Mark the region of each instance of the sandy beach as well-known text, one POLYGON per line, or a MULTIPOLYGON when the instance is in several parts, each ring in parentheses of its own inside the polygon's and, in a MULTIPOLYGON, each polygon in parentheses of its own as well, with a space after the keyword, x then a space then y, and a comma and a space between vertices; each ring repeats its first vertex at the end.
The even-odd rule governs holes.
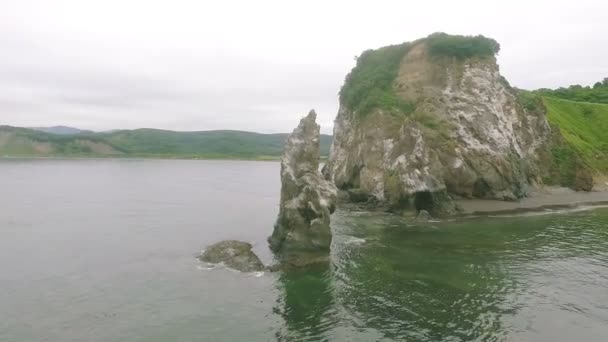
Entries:
POLYGON ((500 214, 547 210, 554 209, 561 209, 574 208, 586 206, 595 206, 608 205, 608 185, 598 186, 591 192, 577 192, 567 188, 557 187, 548 187, 532 193, 529 197, 513 202, 493 200, 473 199, 464 199, 456 201, 463 210, 463 215, 494 214, 500 214))

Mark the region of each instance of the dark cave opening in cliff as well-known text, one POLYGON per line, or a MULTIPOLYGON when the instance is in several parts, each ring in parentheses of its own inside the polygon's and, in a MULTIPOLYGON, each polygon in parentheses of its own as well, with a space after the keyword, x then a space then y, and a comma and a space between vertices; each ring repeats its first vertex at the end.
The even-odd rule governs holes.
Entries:
POLYGON ((414 206, 417 212, 421 212, 419 211, 424 210, 431 212, 433 208, 433 200, 431 192, 427 191, 419 191, 421 192, 416 192, 414 196, 414 206))

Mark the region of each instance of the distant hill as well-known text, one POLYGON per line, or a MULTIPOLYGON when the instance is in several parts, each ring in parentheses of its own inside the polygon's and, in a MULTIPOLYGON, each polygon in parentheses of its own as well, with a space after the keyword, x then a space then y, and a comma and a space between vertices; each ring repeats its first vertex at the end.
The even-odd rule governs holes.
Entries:
MULTIPOLYGON (((50 133, 33 129, 22 128, 7 126, 0 126, 0 156, 65 157, 102 157, 106 156, 127 157, 186 158, 233 159, 277 159, 282 153, 284 144, 287 134, 264 134, 242 131, 221 130, 217 131, 182 132, 153 129, 122 130, 102 133, 83 131, 74 134, 60 133, 50 133)), ((321 135, 321 155, 328 155, 332 137, 328 135, 321 135)))
POLYGON ((39 131, 53 134, 64 135, 72 135, 86 133, 94 133, 91 131, 83 130, 76 128, 65 126, 53 126, 51 127, 32 127, 31 129, 39 131))

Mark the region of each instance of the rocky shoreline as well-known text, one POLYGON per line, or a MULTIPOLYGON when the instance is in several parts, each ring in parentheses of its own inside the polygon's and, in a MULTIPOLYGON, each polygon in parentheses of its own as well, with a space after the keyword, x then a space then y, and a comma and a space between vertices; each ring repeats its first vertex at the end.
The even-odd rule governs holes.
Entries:
MULTIPOLYGON (((507 201, 487 199, 455 199, 454 201, 460 210, 459 213, 443 217, 450 220, 464 217, 519 214, 542 211, 575 209, 579 208, 608 206, 608 185, 602 186, 596 185, 595 190, 588 192, 575 191, 568 188, 560 187, 547 187, 530 193, 529 196, 515 201, 507 201)), ((380 206, 372 200, 355 202, 348 201, 340 203, 339 208, 347 210, 373 212, 393 212, 389 206, 380 206)), ((415 210, 407 212, 395 212, 393 214, 408 217, 417 218, 415 210)))
MULTIPOLYGON (((548 187, 540 191, 531 193, 529 197, 516 201, 506 201, 479 199, 459 199, 454 202, 463 210, 459 214, 443 218, 453 220, 482 216, 523 215, 527 213, 544 213, 559 212, 565 210, 590 209, 600 207, 608 207, 608 185, 597 187, 595 191, 589 192, 577 192, 567 188, 559 187, 548 187)), ((251 244, 245 242, 228 240, 230 241, 222 241, 207 247, 198 258, 202 261, 213 264, 223 264, 230 268, 243 272, 254 272, 265 271, 274 272, 282 270, 329 262, 328 256, 322 253, 302 254, 268 266, 263 264, 257 256, 253 253, 251 244)), ((364 202, 358 203, 344 203, 340 207, 345 210, 362 211, 385 211, 378 207, 364 202)), ((410 217, 418 224, 424 224, 430 221, 437 222, 424 210, 427 216, 410 217)))
MULTIPOLYGON (((549 123, 547 109, 540 98, 531 100, 523 93, 510 85, 500 73, 496 58, 500 46, 495 40, 481 36, 453 36, 442 33, 435 33, 419 40, 366 51, 358 58, 339 93, 340 105, 334 124, 334 137, 326 163, 320 173, 320 128, 316 121, 316 113, 311 111, 288 137, 281 160, 281 192, 278 217, 268 244, 281 264, 298 267, 327 260, 332 242, 330 215, 340 206, 360 211, 388 211, 415 223, 436 222, 436 218, 451 220, 463 217, 537 212, 608 204, 608 186, 600 169, 596 169, 569 145, 560 127, 549 123)), ((222 258, 234 258, 234 249, 222 250, 222 258)), ((254 259, 252 264, 260 268, 254 259)))

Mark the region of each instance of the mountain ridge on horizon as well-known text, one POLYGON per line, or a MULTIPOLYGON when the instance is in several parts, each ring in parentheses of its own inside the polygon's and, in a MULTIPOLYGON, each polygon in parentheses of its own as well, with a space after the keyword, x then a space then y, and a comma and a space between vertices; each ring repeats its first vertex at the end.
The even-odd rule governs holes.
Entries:
MULTIPOLYGON (((0 126, 0 155, 20 157, 136 157, 202 159, 277 159, 282 155, 285 139, 289 133, 262 133, 234 130, 191 131, 185 132, 148 128, 142 128, 130 130, 117 130, 102 132, 87 131, 67 126, 53 126, 61 133, 50 133, 41 129, 6 126, 0 126)), ((332 137, 328 135, 320 135, 321 155, 328 155, 332 137)))
MULTIPOLYGON (((267 133, 236 129, 228 129, 194 130, 177 130, 162 128, 145 127, 131 128, 123 128, 104 130, 98 130, 82 129, 77 127, 65 125, 30 127, 7 125, 0 125, 1 126, 20 128, 24 128, 38 131, 51 134, 64 135, 89 134, 106 134, 115 133, 121 131, 139 131, 143 130, 168 132, 183 133, 193 133, 216 132, 244 132, 265 135, 278 135, 289 134, 286 132, 279 132, 267 133)), ((322 135, 331 136, 331 134, 320 134, 322 135)))

